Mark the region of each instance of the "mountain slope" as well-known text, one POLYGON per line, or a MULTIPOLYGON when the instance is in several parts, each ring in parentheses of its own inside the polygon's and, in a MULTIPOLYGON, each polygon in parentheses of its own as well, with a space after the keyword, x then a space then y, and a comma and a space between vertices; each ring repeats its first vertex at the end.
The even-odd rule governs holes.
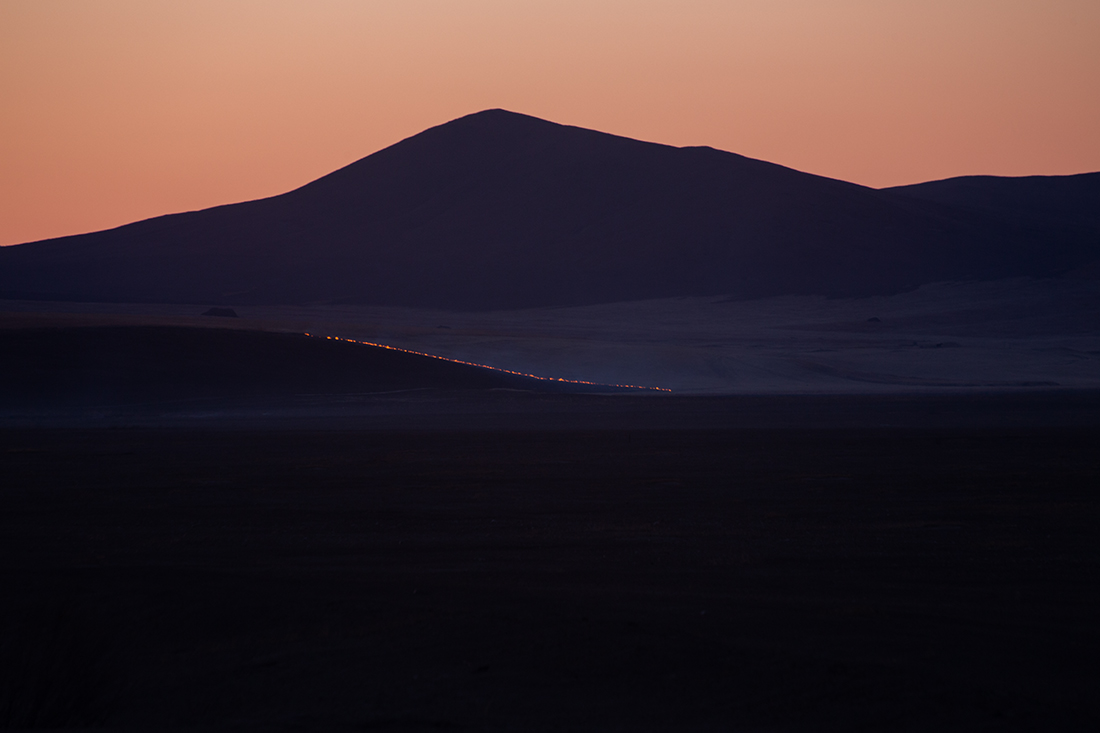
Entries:
POLYGON ((1100 275, 1100 172, 1065 176, 1030 176, 1013 178, 989 176, 966 176, 886 189, 896 194, 982 215, 1007 230, 1011 239, 1025 242, 1034 254, 1037 263, 1022 274, 1033 275, 1050 274, 1042 268, 1042 257, 1049 248, 1056 258, 1063 255, 1062 249, 1069 243, 1077 247, 1072 264, 1074 275, 1097 279, 1100 275))
POLYGON ((1100 231, 1100 172, 1065 176, 1032 176, 1013 178, 989 176, 967 176, 885 189, 909 197, 951 206, 979 209, 1019 224, 1027 222, 1035 226, 1056 226, 1094 232, 1100 231))
POLYGON ((688 295, 762 296, 793 293, 844 296, 897 292, 929 281, 1054 274, 1100 257, 1094 229, 1043 224, 1021 228, 989 208, 898 189, 878 191, 707 148, 674 148, 562 125, 500 110, 488 110, 432 128, 289 193, 267 199, 147 220, 113 230, 0 249, 0 296, 30 298, 242 304, 259 303, 350 302, 469 310, 581 304, 688 295))

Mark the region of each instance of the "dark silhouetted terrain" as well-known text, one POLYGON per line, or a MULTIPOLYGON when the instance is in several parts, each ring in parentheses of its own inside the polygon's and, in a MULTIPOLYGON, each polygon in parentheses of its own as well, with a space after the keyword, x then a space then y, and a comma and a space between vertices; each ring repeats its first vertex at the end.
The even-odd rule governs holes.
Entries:
POLYGON ((1095 237, 1100 230, 1100 172, 1068 176, 1033 176, 1014 178, 986 176, 968 176, 886 189, 910 197, 947 205, 984 211, 1008 222, 1019 230, 1041 236, 1043 232, 1077 230, 1083 235, 1095 237))
POLYGON ((292 334, 233 329, 148 326, 0 329, 0 409, 31 408, 76 409, 146 403, 185 405, 194 401, 256 398, 280 401, 296 395, 339 395, 409 390, 481 390, 506 388, 540 391, 578 391, 590 389, 582 385, 546 381, 394 350, 292 334))
POLYGON ((1100 723, 1097 610, 1100 596, 1099 434, 1092 428, 731 430, 404 431, 188 430, 0 430, 0 573, 0 726, 123 730, 344 731, 882 731, 886 730, 1095 731, 1100 723))
POLYGON ((589 304, 679 296, 722 295, 744 298, 786 294, 853 296, 893 293, 934 281, 1056 275, 1100 259, 1100 174, 1028 179, 968 178, 879 191, 704 147, 675 148, 557 124, 500 110, 489 110, 434 127, 287 194, 262 200, 146 220, 113 230, 0 249, 0 297, 63 300, 245 304, 356 303, 472 310, 589 304))

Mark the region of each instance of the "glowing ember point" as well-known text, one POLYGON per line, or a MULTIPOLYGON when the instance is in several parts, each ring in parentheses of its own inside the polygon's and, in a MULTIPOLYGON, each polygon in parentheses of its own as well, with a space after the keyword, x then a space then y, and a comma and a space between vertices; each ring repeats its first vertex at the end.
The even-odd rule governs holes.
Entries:
MULTIPOLYGON (((555 381, 574 384, 669 392, 673 390, 665 388, 625 384, 611 384, 551 377, 547 377, 471 362, 441 356, 388 345, 369 342, 335 336, 323 336, 328 340, 343 341, 416 355, 453 363, 461 364, 534 379, 542 381, 555 381)), ((304 336, 316 338, 323 338, 309 333, 305 331, 304 336)))

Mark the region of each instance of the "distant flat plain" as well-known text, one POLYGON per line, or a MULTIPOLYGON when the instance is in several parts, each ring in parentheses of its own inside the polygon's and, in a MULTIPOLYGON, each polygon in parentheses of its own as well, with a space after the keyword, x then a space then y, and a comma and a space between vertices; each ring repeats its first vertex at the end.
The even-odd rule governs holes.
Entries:
POLYGON ((973 390, 1100 389, 1100 279, 1014 279, 990 282, 932 284, 894 296, 836 299, 813 296, 787 296, 734 302, 721 297, 691 297, 578 307, 482 312, 456 312, 403 308, 322 304, 295 306, 239 306, 239 319, 199 317, 205 305, 0 302, 6 325, 142 323, 307 332, 379 343, 541 376, 660 387, 691 395, 951 393, 973 390))

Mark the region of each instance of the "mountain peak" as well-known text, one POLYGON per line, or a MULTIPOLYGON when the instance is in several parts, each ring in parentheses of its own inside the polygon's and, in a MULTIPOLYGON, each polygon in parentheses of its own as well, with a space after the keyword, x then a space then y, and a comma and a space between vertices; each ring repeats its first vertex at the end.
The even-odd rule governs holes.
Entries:
POLYGON ((505 142, 519 137, 560 134, 566 131, 582 132, 592 134, 603 134, 581 128, 572 127, 552 122, 533 116, 497 108, 493 108, 469 114, 428 129, 410 138, 412 140, 425 137, 430 138, 440 135, 498 135, 497 142, 505 142))
POLYGON ((217 303, 221 304, 335 302, 477 310, 572 305, 681 296, 755 297, 786 294, 853 296, 890 293, 938 280, 1050 275, 1100 258, 1096 227, 1077 210, 1095 204, 1088 178, 1027 182, 1027 190, 1006 190, 995 181, 973 181, 987 193, 963 201, 951 185, 878 191, 703 147, 677 148, 560 124, 501 109, 485 109, 424 131, 298 189, 277 197, 135 223, 119 229, 0 249, 0 296, 46 299, 217 303), (1008 201, 1022 211, 1018 198, 1039 203, 1024 227, 1007 222, 994 203, 1008 201))
POLYGON ((541 118, 500 108, 491 108, 462 116, 444 124, 447 125, 466 122, 473 123, 512 124, 534 123, 542 125, 560 125, 541 118))

